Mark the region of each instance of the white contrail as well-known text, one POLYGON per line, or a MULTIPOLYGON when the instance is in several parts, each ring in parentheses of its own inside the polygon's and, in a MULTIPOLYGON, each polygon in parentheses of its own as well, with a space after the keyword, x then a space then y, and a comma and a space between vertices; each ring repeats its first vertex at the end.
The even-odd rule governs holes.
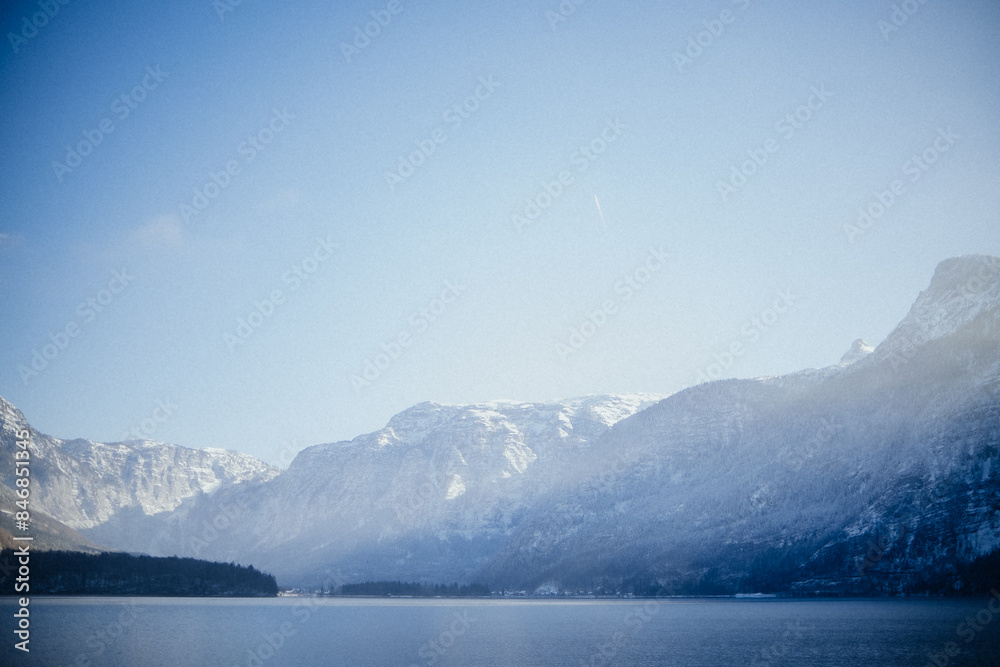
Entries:
POLYGON ((595 202, 602 221, 602 225, 605 230, 606 228, 606 222, 602 212, 598 198, 595 193, 595 202))

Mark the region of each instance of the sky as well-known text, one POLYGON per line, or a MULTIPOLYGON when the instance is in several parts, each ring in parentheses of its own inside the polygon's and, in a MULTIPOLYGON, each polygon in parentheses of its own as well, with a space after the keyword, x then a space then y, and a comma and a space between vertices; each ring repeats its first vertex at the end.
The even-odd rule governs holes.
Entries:
POLYGON ((689 2, 580 0, 307 2, 204 0, 149 4, 110 0, 102 3, 12 2, 0 11, 0 100, 0 390, 42 433, 107 442, 143 437, 193 447, 233 448, 283 466, 305 446, 348 439, 381 428, 395 414, 418 402, 546 401, 590 394, 677 391, 708 378, 774 375, 836 363, 857 337, 877 345, 903 317, 942 259, 968 253, 1000 254, 1000 39, 1000 5, 994 2, 689 2))

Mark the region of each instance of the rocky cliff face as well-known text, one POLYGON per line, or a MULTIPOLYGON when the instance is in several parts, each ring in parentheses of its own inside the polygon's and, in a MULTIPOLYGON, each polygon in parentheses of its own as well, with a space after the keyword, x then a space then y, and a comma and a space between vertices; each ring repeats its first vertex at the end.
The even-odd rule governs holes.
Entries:
POLYGON ((14 483, 14 454, 17 431, 27 429, 31 434, 31 506, 76 530, 93 528, 105 523, 119 512, 134 510, 144 515, 151 515, 175 509, 187 498, 210 493, 230 485, 273 478, 279 471, 246 454, 218 449, 196 450, 147 440, 105 444, 81 439, 66 441, 36 432, 15 407, 0 397, 0 482, 11 488, 14 483))
POLYGON ((216 559, 248 558, 269 570, 283 572, 287 581, 304 582, 334 564, 346 579, 381 577, 390 570, 408 578, 470 576, 474 567, 504 543, 538 499, 573 476, 581 455, 615 423, 663 397, 637 395, 590 397, 549 404, 500 402, 463 406, 423 403, 394 416, 384 429, 346 442, 318 445, 302 451, 283 474, 267 483, 240 485, 183 505, 176 512, 138 523, 128 514, 87 532, 94 540, 114 546, 139 545, 157 554, 186 553, 216 559))

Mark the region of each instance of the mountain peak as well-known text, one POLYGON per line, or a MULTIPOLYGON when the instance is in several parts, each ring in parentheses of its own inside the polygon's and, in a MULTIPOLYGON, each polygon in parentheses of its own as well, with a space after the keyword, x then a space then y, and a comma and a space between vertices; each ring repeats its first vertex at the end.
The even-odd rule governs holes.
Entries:
POLYGON ((939 263, 928 287, 920 293, 907 315, 878 347, 877 354, 879 358, 912 350, 930 341, 951 335, 986 311, 995 311, 1000 305, 1000 257, 984 255, 966 255, 947 259, 939 263))
POLYGON ((842 365, 849 365, 865 357, 869 354, 874 351, 874 347, 870 345, 862 339, 858 339, 853 342, 851 347, 842 357, 839 363, 842 365))
POLYGON ((0 427, 5 431, 9 430, 15 432, 20 429, 29 428, 27 421, 21 411, 1 396, 0 397, 0 427))

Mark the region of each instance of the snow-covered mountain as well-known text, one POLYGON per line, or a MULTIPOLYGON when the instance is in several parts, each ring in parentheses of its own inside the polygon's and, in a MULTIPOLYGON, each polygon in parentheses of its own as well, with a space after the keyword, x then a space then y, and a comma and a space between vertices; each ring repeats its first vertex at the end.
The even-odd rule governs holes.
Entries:
POLYGON ((275 573, 283 585, 386 579, 487 582, 497 588, 711 592, 797 589, 807 591, 923 590, 967 585, 977 559, 1000 551, 1000 257, 968 256, 943 261, 902 322, 875 348, 858 339, 836 364, 779 377, 708 382, 669 396, 598 396, 544 404, 503 401, 463 406, 422 403, 395 416, 378 432, 305 449, 281 475, 249 457, 138 443, 107 445, 39 438, 44 456, 46 510, 99 544, 122 549, 253 563, 275 573))
POLYGON ((246 454, 218 449, 196 450, 148 440, 105 444, 79 439, 66 441, 39 433, 30 426, 20 411, 0 397, 0 484, 14 488, 14 455, 18 431, 23 429, 31 432, 31 506, 76 530, 90 529, 103 524, 119 513, 133 511, 141 515, 151 515, 175 509, 187 498, 211 493, 230 485, 273 478, 279 471, 246 454))
POLYGON ((812 591, 921 590, 967 585, 964 573, 972 562, 1000 549, 1000 306, 1000 258, 975 256, 945 260, 900 325, 874 351, 859 340, 835 367, 774 378, 717 381, 690 388, 616 425, 599 444, 601 452, 615 452, 624 463, 611 475, 597 456, 590 462, 592 484, 574 493, 543 499, 507 545, 478 573, 499 584, 522 587, 549 585, 716 592, 795 588, 812 591))
POLYGON ((287 471, 269 482, 229 487, 210 497, 194 499, 171 513, 138 522, 129 514, 85 533, 99 543, 120 548, 141 548, 157 555, 183 554, 222 560, 246 559, 293 582, 312 581, 321 570, 335 563, 350 578, 377 577, 391 569, 412 578, 468 576, 479 562, 491 556, 515 529, 537 499, 571 478, 584 453, 617 422, 664 397, 652 395, 594 396, 547 404, 502 401, 462 406, 422 403, 394 416, 384 429, 345 442, 317 445, 300 452, 287 471))

